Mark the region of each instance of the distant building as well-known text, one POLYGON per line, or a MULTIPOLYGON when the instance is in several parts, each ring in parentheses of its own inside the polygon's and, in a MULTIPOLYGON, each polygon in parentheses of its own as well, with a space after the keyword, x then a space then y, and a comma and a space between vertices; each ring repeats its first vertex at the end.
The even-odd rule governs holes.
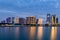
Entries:
POLYGON ((56 23, 58 23, 58 18, 56 18, 56 23))
POLYGON ((36 24, 38 24, 38 20, 40 19, 36 19, 36 24))
POLYGON ((58 17, 57 19, 56 15, 52 15, 51 20, 52 18, 51 22, 54 24, 58 23, 58 17))
POLYGON ((31 17, 26 17, 26 24, 36 24, 36 17, 34 16, 29 16, 31 17))
POLYGON ((51 15, 49 14, 47 14, 47 20, 46 21, 48 24, 51 23, 51 15))
POLYGON ((12 23, 14 23, 15 17, 12 17, 11 19, 12 23))
POLYGON ((14 23, 14 17, 9 17, 6 19, 6 23, 14 23))
POLYGON ((6 19, 6 23, 11 23, 11 17, 9 17, 6 19))
POLYGON ((26 20, 23 18, 19 18, 19 24, 26 24, 26 20))
POLYGON ((19 18, 17 16, 15 19, 15 23, 19 23, 19 18))
POLYGON ((2 21, 1 22, 1 23, 5 23, 5 20, 4 20, 2 21))
POLYGON ((39 20, 38 18, 38 24, 42 24, 42 20, 43 21, 41 17, 39 20))
POLYGON ((56 15, 52 15, 52 24, 55 24, 56 22, 56 15))

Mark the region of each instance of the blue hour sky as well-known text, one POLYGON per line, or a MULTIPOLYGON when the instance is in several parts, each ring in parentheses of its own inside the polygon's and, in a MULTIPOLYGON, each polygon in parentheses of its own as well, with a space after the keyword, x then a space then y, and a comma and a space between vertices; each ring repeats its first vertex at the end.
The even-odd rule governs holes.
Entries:
POLYGON ((0 19, 4 19, 10 16, 13 17, 11 16, 16 17, 16 16, 20 17, 24 17, 33 15, 37 17, 37 18, 42 17, 44 18, 44 16, 45 18, 47 13, 54 14, 55 14, 60 17, 60 0, 0 0, 0 19))

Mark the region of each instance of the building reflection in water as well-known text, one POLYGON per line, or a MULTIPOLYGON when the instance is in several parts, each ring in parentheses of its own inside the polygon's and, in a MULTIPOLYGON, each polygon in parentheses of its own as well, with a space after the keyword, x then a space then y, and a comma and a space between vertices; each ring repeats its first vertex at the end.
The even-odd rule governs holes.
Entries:
POLYGON ((16 40, 20 39, 19 38, 19 32, 20 28, 19 27, 15 27, 15 36, 16 40))
MULTIPOLYGON (((42 40, 43 32, 43 27, 42 26, 38 26, 37 37, 38 40, 42 40)), ((41 18, 39 19, 38 20, 38 24, 42 24, 42 18, 41 18)))
POLYGON ((36 27, 32 26, 30 28, 30 39, 33 40, 34 40, 35 37, 36 27))
POLYGON ((57 34, 57 27, 52 27, 51 32, 51 40, 56 40, 57 34))
POLYGON ((60 40, 60 27, 58 27, 57 30, 57 40, 60 40))

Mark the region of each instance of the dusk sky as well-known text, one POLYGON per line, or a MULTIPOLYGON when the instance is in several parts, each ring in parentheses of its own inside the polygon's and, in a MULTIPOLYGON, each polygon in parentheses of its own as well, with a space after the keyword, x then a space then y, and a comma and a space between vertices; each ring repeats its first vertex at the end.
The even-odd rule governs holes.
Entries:
POLYGON ((11 16, 12 17, 13 16, 14 17, 18 16, 19 17, 24 17, 33 15, 37 17, 37 18, 40 17, 46 17, 47 12, 48 13, 52 14, 56 14, 59 18, 60 16, 60 0, 0 0, 0 19, 4 19, 11 16))

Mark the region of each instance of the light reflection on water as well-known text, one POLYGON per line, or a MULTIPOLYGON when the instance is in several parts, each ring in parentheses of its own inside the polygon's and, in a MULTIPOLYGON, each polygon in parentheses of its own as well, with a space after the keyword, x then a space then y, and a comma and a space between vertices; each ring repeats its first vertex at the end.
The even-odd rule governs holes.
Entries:
POLYGON ((37 35, 37 39, 40 40, 42 39, 43 35, 43 27, 41 26, 38 27, 37 35))
POLYGON ((34 39, 36 30, 36 27, 32 26, 30 28, 30 39, 34 39))
POLYGON ((60 35, 60 26, 59 28, 55 27, 44 27, 40 26, 42 27, 36 27, 33 26, 29 27, 0 27, 0 40, 54 40, 52 39, 56 40, 55 39, 59 40, 60 38, 59 39, 60 35))
POLYGON ((57 27, 52 27, 51 32, 51 40, 55 40, 57 36, 57 27))

